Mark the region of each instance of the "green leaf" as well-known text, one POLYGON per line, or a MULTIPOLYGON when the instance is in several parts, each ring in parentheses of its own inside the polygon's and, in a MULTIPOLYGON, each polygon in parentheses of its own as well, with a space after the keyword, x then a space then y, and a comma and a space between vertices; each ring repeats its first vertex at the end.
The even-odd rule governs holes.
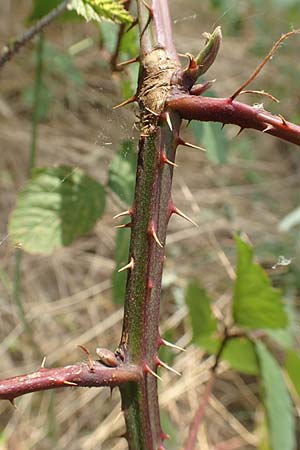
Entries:
POLYGON ((270 329, 266 330, 268 336, 274 341, 278 344, 285 349, 293 348, 294 340, 297 336, 298 329, 297 328, 297 322, 298 314, 292 298, 286 297, 285 296, 284 301, 285 310, 288 318, 288 326, 284 329, 270 329))
POLYGON ((105 191, 101 184, 84 174, 81 170, 66 166, 35 169, 32 178, 20 193, 9 223, 9 231, 12 241, 30 253, 49 254, 57 247, 69 245, 79 236, 89 232, 103 213, 105 205, 105 191))
MULTIPOLYGON (((211 354, 216 354, 222 341, 214 336, 217 329, 217 320, 213 315, 211 309, 211 300, 206 291, 194 280, 189 283, 187 288, 185 300, 188 307, 190 320, 192 325, 193 335, 193 342, 211 354)), ((233 369, 249 374, 258 374, 258 367, 255 349, 251 341, 246 338, 236 338, 228 341, 222 354, 222 359, 227 361, 233 369)))
POLYGON ((113 297, 114 303, 119 305, 124 303, 125 296, 127 275, 127 271, 119 272, 118 271, 121 267, 125 266, 128 262, 129 249, 130 239, 130 235, 125 229, 120 229, 117 233, 116 238, 116 242, 115 253, 114 258, 116 263, 116 267, 113 273, 112 279, 113 285, 113 297))
POLYGON ((68 6, 68 10, 75 10, 77 14, 83 16, 86 21, 94 20, 98 22, 105 20, 111 21, 115 23, 132 23, 133 19, 125 8, 121 0, 72 0, 68 6))
POLYGON ((277 362, 262 342, 256 342, 256 349, 259 361, 263 388, 263 399, 267 414, 270 442, 272 450, 294 450, 295 446, 295 422, 293 414, 293 407, 280 367, 277 362))
POLYGON ((205 290, 194 280, 190 282, 187 288, 185 300, 189 310, 189 316, 191 321, 193 333, 193 342, 198 340, 202 337, 210 337, 217 329, 217 320, 213 315, 210 307, 211 301, 205 290))
POLYGON ((237 277, 234 288, 233 305, 233 315, 236 324, 249 329, 284 328, 287 326, 287 317, 281 295, 279 291, 271 286, 271 283, 267 275, 261 266, 253 261, 253 248, 238 237, 236 237, 237 248, 238 252, 237 271, 237 277))
POLYGON ((295 389, 296 393, 300 396, 300 352, 293 349, 289 349, 286 356, 285 364, 285 368, 292 383, 295 389))
POLYGON ((109 177, 108 184, 113 191, 118 195, 120 199, 129 205, 131 204, 133 200, 135 184, 136 172, 137 158, 136 153, 134 149, 134 143, 129 140, 122 142, 122 148, 115 157, 112 161, 109 168, 109 177))
POLYGON ((232 369, 251 375, 258 375, 259 371, 258 361, 254 345, 252 341, 246 338, 238 338, 230 339, 226 345, 223 353, 221 358, 229 363, 232 369))
MULTIPOLYGON (((221 360, 228 362, 231 368, 240 372, 251 375, 259 375, 259 368, 255 348, 251 340, 247 338, 242 337, 238 338, 230 339, 226 344, 221 356, 221 360)), ((221 339, 210 336, 199 336, 195 342, 200 347, 209 353, 216 355, 221 345, 221 339)))

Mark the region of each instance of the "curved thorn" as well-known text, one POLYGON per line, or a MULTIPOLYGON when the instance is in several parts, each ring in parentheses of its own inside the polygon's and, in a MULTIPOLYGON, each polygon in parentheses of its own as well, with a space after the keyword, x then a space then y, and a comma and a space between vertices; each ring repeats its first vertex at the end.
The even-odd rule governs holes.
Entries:
POLYGON ((117 66, 119 68, 121 68, 125 66, 139 61, 140 60, 139 55, 138 57, 132 58, 128 60, 118 63, 117 66))
POLYGON ((206 152, 206 149, 205 149, 194 144, 189 143, 183 140, 183 139, 179 137, 177 138, 178 144, 179 145, 183 145, 187 147, 196 149, 206 152))
POLYGON ((161 431, 160 437, 162 441, 164 440, 168 440, 170 439, 170 435, 169 435, 163 431, 161 431))
POLYGON ((193 54, 189 53, 186 53, 185 55, 188 59, 188 65, 185 70, 185 71, 193 69, 197 69, 198 66, 195 58, 193 54))
POLYGON ((133 270, 134 266, 134 261, 133 257, 131 257, 130 262, 126 265, 119 269, 118 272, 120 272, 124 271, 128 269, 131 270, 133 270))
POLYGON ((135 95, 131 97, 117 105, 116 105, 111 109, 115 109, 114 110, 127 105, 128 104, 132 103, 136 101, 136 95, 135 95))
POLYGON ((64 382, 63 380, 63 384, 73 386, 78 386, 78 384, 76 383, 65 380, 64 382))
POLYGON ((113 219, 116 219, 120 217, 130 215, 130 216, 132 215, 132 211, 129 209, 127 210, 117 214, 114 217, 113 215, 113 219))
POLYGON ((117 229, 124 228, 131 228, 132 224, 130 221, 129 223, 117 225, 114 226, 114 228, 119 228, 117 229))
POLYGON ((177 349, 177 350, 185 352, 187 350, 183 348, 167 341, 165 339, 161 339, 161 345, 164 345, 171 348, 177 349))
POLYGON ((77 346, 86 353, 88 360, 88 364, 90 371, 94 371, 94 362, 90 352, 84 345, 78 344, 77 346))
POLYGON ((157 244, 162 248, 163 248, 163 246, 161 242, 160 242, 156 233, 155 230, 153 230, 152 235, 157 244))
POLYGON ((165 153, 163 152, 162 151, 160 159, 163 164, 168 164, 174 167, 178 167, 178 166, 175 162, 171 161, 167 158, 165 153))
POLYGON ((173 368, 169 366, 169 365, 162 361, 157 357, 155 359, 156 364, 174 373, 179 376, 181 376, 181 373, 176 370, 173 368))
POLYGON ((173 132, 173 128, 169 112, 167 110, 165 113, 165 118, 168 125, 171 131, 173 132))
POLYGON ((241 134, 244 129, 244 127, 240 127, 239 131, 238 132, 235 137, 237 137, 241 134))
POLYGON ((13 397, 12 399, 8 399, 8 400, 15 409, 18 409, 15 403, 15 399, 13 397))
POLYGON ((278 114, 278 117, 281 119, 282 123, 284 126, 288 126, 288 125, 284 117, 280 114, 278 114))
POLYGON ((173 205, 172 209, 172 213, 174 213, 182 217, 197 227, 199 227, 199 225, 190 218, 179 209, 173 205))
POLYGON ((163 244, 160 241, 157 235, 154 225, 153 221, 152 221, 149 229, 149 233, 150 235, 161 248, 163 248, 163 244))
POLYGON ((42 361, 41 364, 40 368, 43 369, 45 368, 46 358, 46 356, 44 356, 42 361))
POLYGON ((189 94, 198 96, 202 94, 207 90, 215 83, 216 79, 205 82, 204 84, 197 84, 192 87, 189 94))
POLYGON ((156 378, 161 381, 163 381, 161 377, 148 366, 149 365, 145 363, 144 366, 144 370, 145 372, 150 374, 156 378))
POLYGON ((263 133, 265 133, 275 128, 272 126, 274 125, 268 124, 265 129, 262 130, 263 133))
POLYGON ((166 158, 164 161, 164 163, 165 163, 174 167, 178 167, 178 164, 174 163, 176 162, 173 162, 166 158))

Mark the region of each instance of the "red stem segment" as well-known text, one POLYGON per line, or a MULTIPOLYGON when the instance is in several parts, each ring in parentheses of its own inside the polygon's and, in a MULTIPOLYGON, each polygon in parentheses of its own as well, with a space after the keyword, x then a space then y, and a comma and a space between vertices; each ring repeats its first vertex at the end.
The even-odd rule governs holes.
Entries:
POLYGON ((0 399, 6 399, 11 401, 15 398, 22 395, 33 392, 71 386, 78 387, 99 387, 104 386, 115 387, 130 382, 136 382, 142 377, 136 366, 125 364, 121 364, 116 367, 108 367, 94 360, 93 369, 89 365, 85 363, 58 368, 52 368, 50 369, 41 367, 38 371, 29 374, 17 376, 0 381, 0 399))
POLYGON ((281 116, 273 115, 263 109, 251 106, 235 101, 230 98, 221 98, 199 97, 188 95, 183 95, 176 98, 175 96, 168 101, 168 105, 171 110, 177 112, 182 119, 219 122, 225 124, 233 124, 238 125, 241 129, 250 128, 258 130, 277 137, 300 146, 300 126, 294 124, 287 121, 281 116))
POLYGON ((213 370, 205 388, 205 390, 202 396, 201 401, 193 419, 190 426, 188 437, 184 445, 183 450, 193 450, 196 444, 198 431, 201 424, 205 415, 209 401, 216 376, 213 370))
POLYGON ((156 30, 157 46, 165 49, 168 56, 174 60, 178 60, 177 52, 173 42, 172 25, 169 9, 168 2, 165 0, 152 0, 152 4, 153 18, 156 30))

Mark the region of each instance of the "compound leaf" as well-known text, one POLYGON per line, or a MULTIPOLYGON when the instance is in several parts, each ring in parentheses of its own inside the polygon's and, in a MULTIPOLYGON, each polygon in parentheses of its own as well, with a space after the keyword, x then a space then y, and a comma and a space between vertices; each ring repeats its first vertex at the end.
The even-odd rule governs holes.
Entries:
POLYGON ((122 1, 114 0, 72 0, 68 6, 68 10, 75 10, 77 14, 84 17, 86 21, 94 20, 98 22, 102 22, 102 20, 106 20, 111 21, 115 23, 131 23, 133 19, 125 8, 122 1))

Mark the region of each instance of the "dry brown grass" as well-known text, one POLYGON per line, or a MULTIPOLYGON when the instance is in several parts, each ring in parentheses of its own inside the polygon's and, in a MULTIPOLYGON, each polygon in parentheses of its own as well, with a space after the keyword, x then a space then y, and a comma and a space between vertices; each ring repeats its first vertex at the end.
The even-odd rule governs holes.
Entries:
MULTIPOLYGON (((216 299, 215 308, 221 314, 230 299, 232 280, 234 276, 234 247, 231 235, 233 230, 243 229, 255 244, 286 242, 276 229, 280 218, 295 207, 294 192, 300 185, 296 170, 300 154, 270 137, 257 135, 252 141, 252 158, 247 160, 233 153, 227 165, 217 166, 208 162, 205 155, 193 150, 179 149, 173 192, 177 206, 192 216, 201 226, 196 228, 178 218, 172 219, 169 232, 162 309, 162 331, 171 330, 179 345, 187 346, 187 352, 176 355, 173 365, 183 376, 162 373, 164 382, 160 385, 160 397, 162 408, 176 432, 175 441, 166 444, 168 449, 179 448, 205 385, 212 359, 204 357, 200 349, 190 346, 191 332, 183 299, 183 291, 188 279, 196 276, 216 299), (248 171, 255 171, 263 180, 258 184, 247 182, 248 171)), ((0 266, 1 378, 36 370, 45 354, 47 366, 64 365, 84 358, 75 345, 82 344, 94 349, 99 345, 114 349, 118 345, 123 311, 112 304, 111 293, 115 231, 111 217, 118 212, 120 206, 111 192, 105 215, 90 235, 80 238, 69 248, 58 250, 50 257, 37 257, 24 254, 22 266, 22 300, 36 345, 34 349, 21 324, 12 297, 14 250, 6 231, 7 221, 18 191, 25 182, 30 140, 30 113, 21 98, 22 89, 34 77, 30 61, 31 49, 30 45, 0 72, 0 115, 1 179, 0 266)), ((120 101, 117 77, 98 64, 99 54, 95 47, 75 59, 87 84, 73 95, 63 85, 58 89, 49 119, 40 126, 38 165, 70 164, 83 169, 103 183, 107 178, 107 168, 122 139, 134 136, 133 124, 135 117, 130 108, 112 112, 111 107, 120 101), (70 93, 73 100, 71 106, 65 107, 70 93)), ((17 400, 17 410, 7 402, 0 402, 0 424, 6 440, 0 448, 4 450, 55 449, 83 450, 100 449, 123 450, 127 449, 125 440, 117 438, 124 430, 118 392, 114 390, 111 399, 109 389, 70 389, 25 396, 17 400)), ((256 430, 263 414, 257 398, 259 387, 254 378, 243 377, 231 371, 223 364, 199 437, 199 449, 204 450, 245 450, 255 448, 260 438, 256 430)), ((221 53, 208 77, 219 79, 215 89, 222 95, 229 95, 251 72, 258 59, 248 53, 255 36, 250 21, 245 20, 244 33, 247 39, 225 37, 221 53)), ((198 35, 216 20, 213 12, 196 0, 171 2, 175 19, 182 18, 183 2, 185 20, 175 21, 174 26, 179 51, 197 51, 201 41, 198 35)), ((8 0, 0 5, 0 44, 6 42, 9 37, 21 31, 21 24, 30 3, 25 0, 8 0)), ((86 35, 96 34, 92 26, 54 25, 46 32, 49 39, 60 47, 66 48, 86 35)), ((281 107, 287 117, 294 115, 299 102, 290 80, 291 92, 289 99, 283 99, 281 107)), ((260 88, 267 88, 269 80, 280 71, 274 63, 261 78, 260 88)), ((271 35, 274 39, 285 29, 277 22, 279 33, 271 35)), ((229 129, 228 134, 233 138, 235 130, 229 129)), ((183 132, 191 139, 188 129, 183 132)))

